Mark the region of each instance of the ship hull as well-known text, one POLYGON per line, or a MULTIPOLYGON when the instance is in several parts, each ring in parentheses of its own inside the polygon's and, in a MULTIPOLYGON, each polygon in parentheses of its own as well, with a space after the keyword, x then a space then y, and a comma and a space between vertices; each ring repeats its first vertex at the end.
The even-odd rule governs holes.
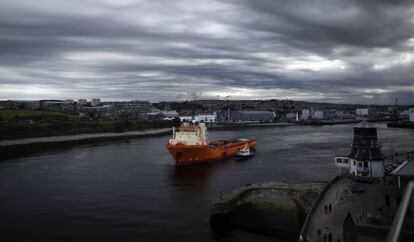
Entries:
POLYGON ((175 161, 177 166, 181 166, 199 164, 218 160, 222 160, 236 155, 238 151, 242 149, 247 146, 250 148, 256 146, 256 141, 254 138, 249 140, 223 140, 222 143, 224 144, 216 143, 212 143, 208 145, 199 145, 167 144, 167 148, 173 157, 175 161))

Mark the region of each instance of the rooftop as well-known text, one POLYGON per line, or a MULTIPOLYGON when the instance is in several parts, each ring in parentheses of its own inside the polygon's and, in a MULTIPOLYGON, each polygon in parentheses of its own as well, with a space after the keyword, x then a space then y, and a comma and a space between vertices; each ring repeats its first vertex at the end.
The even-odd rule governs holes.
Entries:
POLYGON ((391 173, 392 175, 403 176, 414 176, 414 162, 410 161, 405 161, 400 165, 391 173))

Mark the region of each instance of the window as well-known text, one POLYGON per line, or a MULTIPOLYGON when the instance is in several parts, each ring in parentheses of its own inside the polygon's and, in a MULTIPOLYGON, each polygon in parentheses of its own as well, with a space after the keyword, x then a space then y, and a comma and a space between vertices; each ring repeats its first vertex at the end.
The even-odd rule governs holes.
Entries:
POLYGON ((343 163, 346 164, 348 164, 349 160, 350 159, 343 159, 343 163))
POLYGON ((342 159, 341 158, 337 158, 336 163, 340 163, 338 164, 342 163, 342 159))
POLYGON ((358 167, 362 167, 363 163, 364 162, 358 162, 358 167))
POLYGON ((356 161, 353 161, 353 165, 356 166, 356 161))

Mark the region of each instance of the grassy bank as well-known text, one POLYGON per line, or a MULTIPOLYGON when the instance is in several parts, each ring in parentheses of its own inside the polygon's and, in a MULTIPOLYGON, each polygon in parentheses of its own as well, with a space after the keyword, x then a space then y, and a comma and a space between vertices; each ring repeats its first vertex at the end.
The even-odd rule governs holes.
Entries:
POLYGON ((15 121, 26 120, 30 119, 35 121, 46 120, 78 120, 79 118, 75 115, 73 115, 65 113, 49 111, 36 110, 16 109, 0 109, 0 120, 9 121, 15 121))
POLYGON ((109 142, 120 141, 126 141, 132 138, 141 138, 153 136, 159 136, 172 133, 170 128, 165 128, 163 129, 156 129, 140 131, 133 131, 121 133, 111 133, 89 134, 84 134, 68 136, 59 136, 38 138, 34 138, 0 141, 0 161, 15 158, 40 152, 53 149, 59 149, 75 145, 89 144, 109 142))
POLYGON ((171 121, 155 121, 133 120, 113 120, 105 121, 81 120, 76 116, 63 113, 28 110, 12 110, 0 109, 0 140, 5 140, 25 138, 46 137, 84 134, 105 133, 121 133, 131 131, 139 131, 151 129, 155 129, 170 128, 178 125, 177 122, 171 121))

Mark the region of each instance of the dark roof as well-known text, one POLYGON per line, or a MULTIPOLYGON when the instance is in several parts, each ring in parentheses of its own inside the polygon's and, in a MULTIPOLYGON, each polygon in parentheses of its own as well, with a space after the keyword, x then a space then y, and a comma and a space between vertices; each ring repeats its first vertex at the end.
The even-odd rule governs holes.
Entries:
POLYGON ((367 161, 365 160, 374 161, 382 161, 384 160, 384 156, 379 147, 375 148, 359 147, 354 146, 352 149, 351 153, 348 156, 353 159, 361 161, 367 161))
POLYGON ((392 175, 403 176, 414 176, 414 162, 410 161, 406 161, 400 165, 391 173, 392 175))

